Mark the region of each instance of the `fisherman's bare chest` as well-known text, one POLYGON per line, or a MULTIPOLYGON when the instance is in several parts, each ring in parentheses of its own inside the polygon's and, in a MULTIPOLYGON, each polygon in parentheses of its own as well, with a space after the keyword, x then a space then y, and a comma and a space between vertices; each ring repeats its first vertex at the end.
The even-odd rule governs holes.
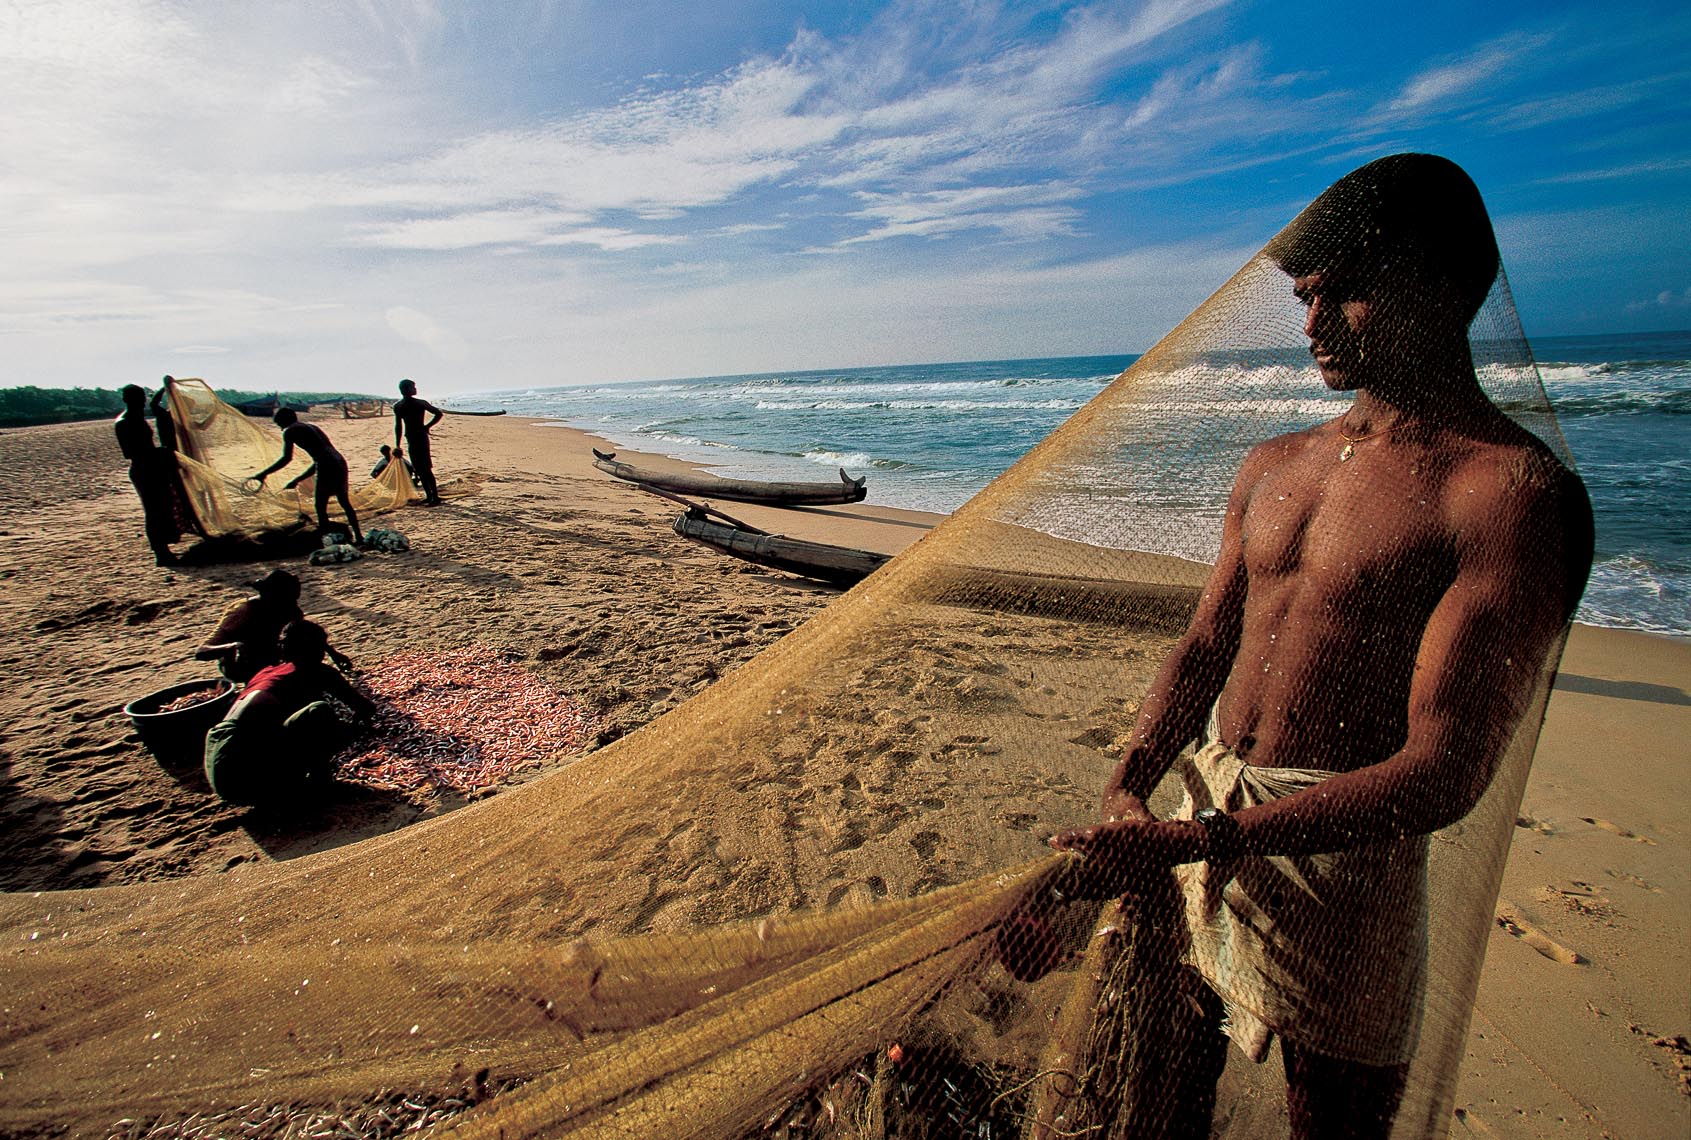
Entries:
POLYGON ((1343 602, 1356 591, 1367 591, 1377 601, 1380 590, 1397 590, 1419 595, 1447 584, 1452 561, 1452 533, 1442 502, 1446 482, 1423 448, 1375 449, 1340 459, 1341 451, 1317 440, 1267 471, 1250 493, 1242 522, 1243 553, 1253 592, 1280 583, 1314 595, 1332 594, 1328 602, 1343 602))

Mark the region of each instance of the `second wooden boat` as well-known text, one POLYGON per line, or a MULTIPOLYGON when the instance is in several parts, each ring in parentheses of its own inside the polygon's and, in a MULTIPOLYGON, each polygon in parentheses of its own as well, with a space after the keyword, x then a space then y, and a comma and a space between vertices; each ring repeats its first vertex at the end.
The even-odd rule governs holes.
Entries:
POLYGON ((703 508, 692 507, 676 518, 672 525, 677 534, 743 560, 847 588, 860 581, 889 560, 889 555, 764 533, 714 520, 703 508))
POLYGON ((618 460, 615 454, 593 449, 594 466, 620 479, 681 494, 775 506, 793 506, 856 503, 866 498, 866 475, 853 479, 840 469, 840 482, 772 482, 724 478, 704 473, 652 471, 618 460))

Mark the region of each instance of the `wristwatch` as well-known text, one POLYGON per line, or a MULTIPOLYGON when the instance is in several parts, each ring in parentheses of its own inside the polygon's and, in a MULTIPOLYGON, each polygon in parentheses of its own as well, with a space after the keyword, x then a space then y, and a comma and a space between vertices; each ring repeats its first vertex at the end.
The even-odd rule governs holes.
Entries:
POLYGON ((1193 818, 1205 828, 1207 843, 1205 861, 1212 863, 1222 862, 1232 859, 1241 853, 1241 839, 1238 822, 1230 815, 1218 808, 1206 807, 1196 812, 1193 818))

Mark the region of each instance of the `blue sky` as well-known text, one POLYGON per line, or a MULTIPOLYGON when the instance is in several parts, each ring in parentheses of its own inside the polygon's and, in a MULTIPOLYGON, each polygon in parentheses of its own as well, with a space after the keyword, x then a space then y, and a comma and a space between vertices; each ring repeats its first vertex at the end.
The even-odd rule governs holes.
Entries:
POLYGON ((0 384, 113 386, 175 372, 238 388, 385 391, 407 374, 431 392, 820 367, 1142 351, 1192 309, 1328 182, 1367 159, 1406 148, 1444 153, 1469 168, 1488 200, 1529 335, 1691 328, 1691 13, 1683 4, 1126 2, 1092 4, 763 2, 463 3, 381 0, 249 5, 138 0, 0 3, 0 384))

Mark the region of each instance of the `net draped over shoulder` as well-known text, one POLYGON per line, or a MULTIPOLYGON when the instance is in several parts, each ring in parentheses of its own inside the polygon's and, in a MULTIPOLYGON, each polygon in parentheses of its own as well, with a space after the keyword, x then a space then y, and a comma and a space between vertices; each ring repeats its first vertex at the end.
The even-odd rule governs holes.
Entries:
MULTIPOLYGON (((922 540, 767 651, 667 716, 545 777, 413 828, 316 855, 215 877, 0 899, 0 939, 7 946, 0 1125, 105 1134, 120 1119, 166 1123, 239 1105, 358 1104, 385 1090, 498 1089, 452 1123, 465 1134, 742 1137, 804 1114, 808 1136, 1072 1136, 1100 1065, 1063 1040, 1136 998, 1108 988, 1078 951, 1124 927, 1109 908, 1069 906, 1051 920, 1066 961, 1032 982, 1008 974, 992 949, 998 928, 1057 880, 1047 835, 1097 821, 1098 796, 1157 666, 1185 629, 1217 552, 1230 483, 1248 451, 1263 439, 1330 420, 1347 406, 1316 375, 1286 272, 1265 250, 1058 430, 922 540)), ((1428 839, 1414 861, 1429 935, 1380 942, 1387 968, 1415 978, 1419 1024, 1397 1044, 1410 1069, 1396 1136, 1444 1134, 1496 891, 1561 643, 1555 645, 1479 805, 1428 839)), ((1492 400, 1570 465, 1500 271, 1468 335, 1481 385, 1492 400)), ((1244 1064, 1222 1085, 1221 1135, 1274 1135, 1281 1091, 1273 1067, 1244 1064)), ((268 525, 217 471, 256 470, 275 453, 212 469, 185 445, 189 490, 220 528, 268 525)), ((185 382, 172 395, 178 421, 210 438, 220 413, 185 382)), ((1370 985, 1379 960, 1348 973, 1343 954, 1326 963, 1332 989, 1370 985)), ((1170 814, 1181 791, 1177 774, 1150 801, 1170 814)))

